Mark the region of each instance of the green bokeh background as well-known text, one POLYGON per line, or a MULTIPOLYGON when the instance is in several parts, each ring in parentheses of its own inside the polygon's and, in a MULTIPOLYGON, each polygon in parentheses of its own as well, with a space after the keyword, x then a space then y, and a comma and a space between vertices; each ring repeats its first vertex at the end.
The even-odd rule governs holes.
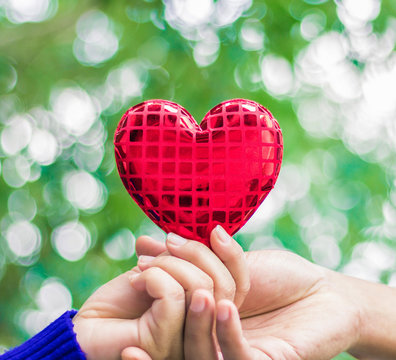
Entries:
MULTIPOLYGON (((0 346, 15 346, 35 332, 27 319, 50 319, 59 309, 40 300, 39 294, 45 284, 61 284, 60 304, 71 295, 73 308, 78 308, 95 288, 135 265, 136 259, 126 241, 143 233, 160 234, 126 193, 115 169, 112 138, 119 119, 130 106, 151 98, 169 99, 183 105, 197 120, 218 103, 229 98, 248 98, 268 107, 280 123, 284 136, 285 149, 278 194, 264 210, 272 213, 259 216, 252 227, 235 236, 245 249, 254 248, 283 247, 317 263, 354 275, 386 283, 394 281, 396 232, 395 157, 396 148, 392 124, 396 122, 395 106, 383 114, 379 103, 375 127, 380 133, 366 148, 366 135, 354 137, 348 129, 359 119, 359 111, 371 98, 362 90, 366 80, 376 76, 376 69, 391 69, 396 37, 389 35, 388 53, 374 57, 385 46, 377 43, 388 34, 396 34, 396 3, 392 0, 382 0, 378 13, 363 20, 358 15, 349 13, 350 23, 343 16, 343 2, 320 0, 239 1, 246 6, 229 22, 219 26, 214 18, 200 19, 194 24, 171 21, 165 13, 166 4, 157 0, 135 1, 37 1, 49 5, 42 20, 30 22, 17 17, 11 1, 0 2, 0 151, 0 346), (330 65, 327 78, 316 83, 301 76, 302 55, 322 41, 325 47, 328 34, 335 34, 345 40, 345 54, 340 62, 354 77, 356 94, 337 88, 330 65), (57 94, 72 88, 95 107, 93 123, 86 131, 72 131, 59 120, 61 103, 57 94), (18 136, 7 130, 18 125, 17 115, 27 120, 31 129, 44 129, 56 139, 56 155, 46 162, 29 147, 30 141, 11 151, 6 138, 12 135, 18 143, 18 136), (89 247, 77 261, 69 261, 54 244, 55 229, 77 220, 89 234, 89 247), (67 192, 68 175, 88 173, 102 192, 98 196, 98 206, 83 206, 67 192), (84 26, 97 26, 88 19, 103 19, 116 45, 112 54, 100 31, 92 37, 99 42, 104 41, 105 55, 96 59, 92 53, 77 48, 89 42, 84 36, 84 26), (13 226, 22 222, 35 228, 36 249, 26 256, 17 255, 10 246, 13 236, 24 236, 23 232, 13 232, 13 226), (276 87, 263 68, 275 58, 274 75, 287 80, 284 86, 276 87), (308 123, 300 105, 311 101, 325 101, 328 107, 312 108, 308 123), (83 139, 88 133, 94 141, 93 157, 99 166, 90 166, 85 150, 89 152, 90 143, 83 139), (123 83, 116 69, 128 69, 136 77, 123 83), (361 48, 353 46, 356 37, 368 41, 361 48), (324 233, 312 230, 307 222, 318 223, 324 233), (116 256, 110 256, 105 245, 112 243, 116 256), (137 90, 128 92, 128 81, 136 82, 137 90), (329 125, 327 111, 334 113, 329 125), (370 74, 365 71, 371 66, 377 66, 370 74), (12 181, 13 168, 18 180, 12 181), (120 236, 119 229, 127 229, 120 236)), ((341 355, 336 359, 348 359, 349 355, 341 355)))

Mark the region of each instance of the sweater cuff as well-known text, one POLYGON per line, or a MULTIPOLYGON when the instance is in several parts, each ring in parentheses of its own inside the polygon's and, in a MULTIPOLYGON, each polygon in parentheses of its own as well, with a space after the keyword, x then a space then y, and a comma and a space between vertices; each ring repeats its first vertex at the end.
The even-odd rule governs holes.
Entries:
POLYGON ((21 345, 0 356, 0 360, 65 360, 87 360, 76 339, 76 335, 73 330, 73 326, 72 319, 77 312, 76 310, 72 310, 66 312, 40 332, 30 339, 21 345))

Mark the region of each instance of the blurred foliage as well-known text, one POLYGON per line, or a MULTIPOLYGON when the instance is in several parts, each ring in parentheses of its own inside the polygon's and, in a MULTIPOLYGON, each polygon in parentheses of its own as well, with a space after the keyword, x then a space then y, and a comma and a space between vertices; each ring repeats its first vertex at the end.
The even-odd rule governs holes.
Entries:
MULTIPOLYGON (((391 225, 396 217, 395 167, 394 160, 396 142, 392 142, 395 107, 384 114, 371 103, 367 114, 375 114, 376 123, 371 127, 360 127, 361 109, 376 93, 365 92, 365 82, 371 75, 365 71, 377 63, 393 74, 396 31, 396 8, 394 0, 364 1, 360 12, 339 1, 314 0, 242 1, 204 1, 186 17, 187 9, 179 9, 181 2, 152 0, 140 1, 37 1, 35 10, 18 7, 16 2, 0 1, 0 202, 0 345, 15 346, 69 305, 78 308, 96 287, 135 265, 136 259, 126 243, 142 233, 160 234, 127 195, 114 167, 112 136, 120 117, 132 105, 150 98, 170 99, 186 107, 198 121, 211 107, 224 100, 237 97, 252 99, 269 108, 281 125, 285 142, 284 164, 274 196, 265 202, 263 211, 236 237, 245 248, 284 247, 320 264, 355 275, 364 268, 362 277, 387 282, 391 281, 395 264, 395 227, 391 225), (345 51, 336 64, 332 59, 341 46, 345 51), (347 67, 346 74, 331 71, 347 67), (373 138, 378 131, 389 134, 373 138), (74 243, 69 234, 78 238, 74 243)), ((381 109, 395 101, 394 97, 378 105, 381 109)))

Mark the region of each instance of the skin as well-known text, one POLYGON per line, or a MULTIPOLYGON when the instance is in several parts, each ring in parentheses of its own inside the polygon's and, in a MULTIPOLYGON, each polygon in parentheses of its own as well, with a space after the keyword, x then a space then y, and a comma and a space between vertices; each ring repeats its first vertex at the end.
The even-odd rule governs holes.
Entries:
POLYGON ((249 277, 242 248, 220 229, 212 231, 211 240, 214 251, 209 250, 206 246, 195 241, 190 241, 174 236, 169 236, 166 245, 158 243, 150 239, 139 238, 138 245, 149 246, 151 252, 160 250, 161 255, 156 257, 144 256, 139 258, 138 266, 112 280, 97 290, 84 304, 73 320, 78 342, 88 359, 107 360, 117 359, 130 360, 183 359, 183 329, 185 321, 186 310, 189 306, 192 294, 198 289, 205 289, 216 300, 227 299, 241 305, 249 289, 249 277))
POLYGON ((189 305, 193 291, 197 289, 206 289, 214 294, 216 300, 225 299, 231 300, 239 307, 243 302, 250 288, 249 274, 243 250, 237 242, 236 242, 219 226, 212 231, 210 241, 212 250, 199 242, 182 238, 174 234, 169 234, 167 240, 166 244, 162 244, 162 248, 155 249, 161 251, 160 256, 142 256, 140 245, 149 246, 154 242, 151 238, 143 237, 139 238, 137 242, 137 251, 139 255, 138 266, 142 271, 154 267, 158 267, 172 276, 185 289, 187 305, 189 305))
POLYGON ((220 227, 211 233, 211 250, 198 242, 169 235, 165 245, 147 237, 137 239, 138 266, 101 287, 87 301, 73 320, 78 341, 89 359, 155 360, 160 359, 225 359, 318 360, 330 359, 342 351, 348 351, 360 359, 396 359, 396 309, 394 305, 396 290, 385 286, 348 277, 315 265, 290 252, 265 250, 245 253, 220 227))
MULTIPOLYGON (((250 288, 249 275, 245 255, 240 245, 236 242, 220 227, 216 227, 211 234, 210 240, 212 251, 201 243, 191 240, 183 239, 173 234, 168 235, 166 245, 160 245, 149 237, 142 237, 137 240, 137 254, 152 254, 159 253, 158 257, 139 255, 138 266, 144 272, 151 268, 159 267, 173 277, 185 290, 187 308, 190 308, 194 298, 193 294, 200 290, 212 295, 213 301, 228 300, 237 308, 243 303, 250 288), (180 243, 176 245, 172 239, 176 239, 180 243)), ((212 332, 213 323, 204 324, 208 330, 203 337, 199 334, 199 338, 204 338, 208 344, 197 346, 197 339, 192 331, 191 327, 186 327, 184 334, 185 359, 191 358, 190 350, 190 344, 194 342, 192 348, 197 349, 208 348, 209 354, 217 354, 217 344, 216 335, 212 332)), ((197 354, 200 359, 207 358, 207 354, 201 354, 198 350, 197 354)))
MULTIPOLYGON (((171 269, 165 263, 162 269, 174 277, 187 292, 188 306, 184 337, 184 354, 186 359, 220 359, 313 360, 330 359, 344 351, 348 351, 359 359, 396 359, 396 312, 394 304, 396 297, 396 290, 383 285, 375 284, 349 277, 315 265, 290 252, 265 250, 246 253, 246 261, 250 276, 250 289, 239 309, 229 297, 217 298, 210 289, 190 285, 189 277, 180 278, 178 272, 183 272, 183 268, 171 269)), ((147 237, 138 239, 137 248, 138 253, 154 256, 164 250, 164 246, 147 237)), ((180 252, 175 255, 182 259, 186 254, 180 252)))
POLYGON ((168 274, 159 268, 154 268, 142 274, 137 267, 112 280, 101 287, 86 301, 73 320, 77 340, 88 359, 103 360, 121 359, 125 360, 138 359, 173 359, 182 357, 182 337, 185 309, 185 296, 184 289, 168 274), (172 323, 171 327, 164 329, 163 325, 172 323))
MULTIPOLYGON (((359 317, 352 303, 333 290, 329 289, 324 272, 319 268, 290 253, 289 252, 250 252, 248 261, 251 265, 251 292, 240 309, 240 314, 231 302, 223 300, 216 302, 212 301, 210 294, 206 294, 209 302, 201 317, 190 309, 187 317, 186 326, 194 330, 199 322, 209 323, 216 309, 217 315, 216 332, 224 359, 261 359, 314 360, 329 359, 356 343, 359 326, 359 317)), ((198 349, 190 348, 191 354, 198 349)))

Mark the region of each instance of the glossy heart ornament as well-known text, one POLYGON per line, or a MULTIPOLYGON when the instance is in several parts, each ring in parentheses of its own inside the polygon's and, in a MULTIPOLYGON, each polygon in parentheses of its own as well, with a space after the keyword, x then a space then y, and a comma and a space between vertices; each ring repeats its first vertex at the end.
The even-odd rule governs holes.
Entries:
POLYGON ((199 126, 194 119, 184 108, 177 104, 166 100, 150 100, 139 104, 131 108, 125 113, 117 127, 114 140, 116 161, 120 177, 129 194, 149 217, 166 232, 173 232, 187 238, 197 240, 209 246, 209 237, 211 230, 220 223, 230 235, 235 234, 247 221, 263 201, 275 184, 280 170, 283 151, 283 143, 281 131, 277 122, 266 108, 255 102, 242 99, 235 99, 220 103, 207 113, 199 126))

